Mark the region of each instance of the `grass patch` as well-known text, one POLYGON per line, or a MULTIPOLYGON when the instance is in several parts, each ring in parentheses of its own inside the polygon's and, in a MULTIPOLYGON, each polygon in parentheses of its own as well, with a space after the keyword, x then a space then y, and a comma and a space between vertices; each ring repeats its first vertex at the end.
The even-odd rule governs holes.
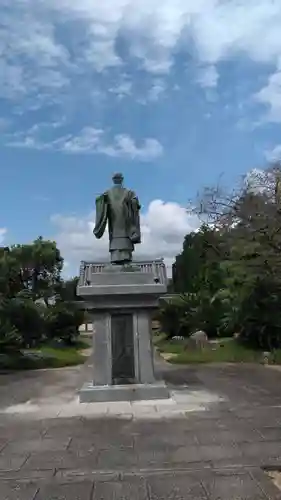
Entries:
POLYGON ((153 337, 153 343, 157 348, 157 346, 161 346, 161 344, 165 342, 166 338, 166 335, 164 333, 157 331, 158 332, 154 332, 153 337))
POLYGON ((89 347, 88 343, 80 340, 70 347, 60 344, 56 346, 52 345, 43 345, 35 349, 30 349, 10 355, 0 355, 0 369, 5 370, 26 370, 50 368, 58 368, 83 364, 85 360, 85 356, 82 355, 80 351, 89 347))
MULTIPOLYGON (((169 341, 165 340, 158 343, 157 348, 160 352, 176 355, 169 359, 169 362, 175 364, 189 364, 212 363, 223 363, 227 362, 232 363, 241 363, 245 362, 250 363, 258 363, 262 362, 262 352, 250 349, 243 346, 233 339, 225 341, 222 341, 217 344, 212 344, 204 350, 185 348, 184 342, 176 341, 169 341)), ((281 350, 274 352, 274 354, 272 362, 276 364, 281 363, 281 350)))
POLYGON ((71 345, 67 346, 64 342, 54 340, 47 343, 42 343, 42 344, 37 350, 52 348, 58 350, 74 349, 75 351, 87 349, 91 346, 91 342, 90 339, 86 339, 79 337, 78 339, 74 341, 71 345))
POLYGON ((37 355, 41 356, 43 361, 46 365, 45 367, 54 368, 64 367, 77 365, 81 364, 85 361, 85 357, 80 353, 80 348, 74 347, 63 347, 55 348, 47 346, 43 346, 37 351, 37 355))

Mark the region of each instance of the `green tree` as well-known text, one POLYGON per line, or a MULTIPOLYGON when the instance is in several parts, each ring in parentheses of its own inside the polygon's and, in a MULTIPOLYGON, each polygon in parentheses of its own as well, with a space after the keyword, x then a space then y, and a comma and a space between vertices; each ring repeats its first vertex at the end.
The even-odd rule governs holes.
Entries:
POLYGON ((81 297, 77 296, 77 295, 76 291, 79 279, 78 277, 74 277, 66 280, 61 280, 56 289, 56 291, 61 300, 69 302, 74 301, 82 301, 81 297))
POLYGON ((11 248, 10 252, 11 256, 18 264, 20 272, 21 287, 31 292, 33 300, 41 299, 48 305, 51 298, 55 295, 56 289, 61 279, 61 272, 63 265, 63 259, 54 241, 43 240, 40 236, 31 244, 16 245, 11 248))
POLYGON ((21 338, 20 334, 16 328, 11 321, 7 310, 9 306, 9 299, 4 297, 0 293, 0 355, 14 354, 18 354, 20 350, 21 344, 21 338))
POLYGON ((218 188, 207 188, 197 209, 204 213, 204 217, 208 219, 228 243, 228 249, 221 264, 225 272, 224 286, 220 293, 224 296, 224 305, 228 304, 228 310, 223 313, 229 324, 236 325, 240 330, 242 340, 255 347, 264 348, 272 348, 281 345, 281 339, 278 333, 280 324, 281 262, 280 254, 281 248, 281 170, 280 165, 275 165, 263 171, 256 173, 255 177, 243 181, 240 188, 227 193, 218 188))
POLYGON ((170 336, 177 335, 188 336, 197 329, 204 329, 209 336, 216 336, 219 331, 223 305, 218 293, 224 285, 224 272, 221 262, 222 256, 225 251, 225 242, 220 232, 203 225, 199 231, 188 234, 184 240, 182 253, 177 256, 173 269, 173 290, 182 295, 164 303, 161 309, 160 318, 163 328, 170 336))
POLYGON ((66 302, 60 301, 46 310, 46 327, 47 335, 50 340, 58 340, 70 346, 79 336, 79 327, 84 321, 84 311, 75 306, 72 302, 66 302))
POLYGON ((196 293, 204 287, 212 290, 211 293, 215 292, 220 287, 222 278, 222 272, 220 267, 220 263, 224 249, 222 243, 222 239, 220 233, 207 227, 206 225, 203 225, 197 233, 193 232, 185 236, 182 252, 176 258, 173 267, 173 285, 175 292, 182 293, 196 293))

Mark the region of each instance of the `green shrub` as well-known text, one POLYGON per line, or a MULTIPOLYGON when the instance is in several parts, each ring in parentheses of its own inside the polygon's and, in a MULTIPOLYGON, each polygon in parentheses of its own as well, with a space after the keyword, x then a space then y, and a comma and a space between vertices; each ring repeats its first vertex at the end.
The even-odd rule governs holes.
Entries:
POLYGON ((253 287, 248 292, 241 303, 239 314, 239 318, 241 326, 240 335, 240 340, 245 344, 253 348, 272 351, 281 347, 281 291, 279 285, 268 279, 257 279, 253 287))
POLYGON ((72 302, 58 302, 53 306, 49 307, 46 313, 46 329, 48 340, 61 340, 64 344, 69 345, 73 344, 77 339, 79 335, 79 328, 84 320, 84 312, 78 308, 75 307, 72 302))
POLYGON ((7 354, 12 353, 19 352, 21 345, 21 338, 19 333, 16 328, 7 321, 0 318, 0 354, 7 354))
POLYGON ((21 338, 19 333, 15 326, 11 323, 8 313, 7 315, 7 310, 9 306, 9 300, 2 297, 0 297, 0 354, 4 355, 10 353, 19 352, 21 344, 21 338))
POLYGON ((40 307, 30 299, 24 297, 18 296, 9 300, 7 304, 6 312, 9 322, 13 324, 21 336, 21 347, 25 348, 29 347, 33 347, 37 345, 42 341, 44 333, 44 320, 42 316, 40 307))
POLYGON ((169 339, 175 336, 187 336, 189 333, 189 326, 187 323, 186 317, 188 309, 187 300, 187 295, 180 295, 182 296, 174 297, 171 299, 163 299, 161 303, 157 318, 161 325, 161 330, 166 334, 169 339))
POLYGON ((162 331, 170 338, 177 336, 187 337, 197 330, 204 330, 210 339, 217 336, 221 326, 222 310, 222 303, 218 297, 211 298, 203 292, 201 293, 189 293, 176 296, 171 299, 166 299, 162 301, 158 317, 161 324, 162 331))

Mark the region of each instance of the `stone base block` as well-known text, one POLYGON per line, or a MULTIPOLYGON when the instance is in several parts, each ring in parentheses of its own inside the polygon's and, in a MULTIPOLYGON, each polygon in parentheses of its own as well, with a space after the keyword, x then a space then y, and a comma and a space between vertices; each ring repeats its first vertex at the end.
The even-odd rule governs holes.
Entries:
POLYGON ((156 382, 152 384, 138 384, 106 386, 95 386, 92 384, 84 384, 80 391, 80 403, 123 401, 157 400, 162 399, 167 399, 170 397, 168 389, 164 382, 156 382))

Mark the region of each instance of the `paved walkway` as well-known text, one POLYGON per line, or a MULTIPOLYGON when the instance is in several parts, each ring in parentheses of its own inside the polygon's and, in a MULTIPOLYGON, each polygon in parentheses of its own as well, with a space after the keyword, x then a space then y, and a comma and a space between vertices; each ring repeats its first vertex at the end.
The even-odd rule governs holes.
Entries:
POLYGON ((163 375, 172 390, 172 399, 168 402, 98 406, 77 404, 76 390, 85 374, 76 368, 59 370, 0 375, 0 500, 99 500, 103 499, 128 500, 194 500, 209 499, 238 500, 281 499, 281 493, 263 471, 263 467, 281 467, 281 372, 258 366, 230 366, 172 367, 161 364, 163 375))

